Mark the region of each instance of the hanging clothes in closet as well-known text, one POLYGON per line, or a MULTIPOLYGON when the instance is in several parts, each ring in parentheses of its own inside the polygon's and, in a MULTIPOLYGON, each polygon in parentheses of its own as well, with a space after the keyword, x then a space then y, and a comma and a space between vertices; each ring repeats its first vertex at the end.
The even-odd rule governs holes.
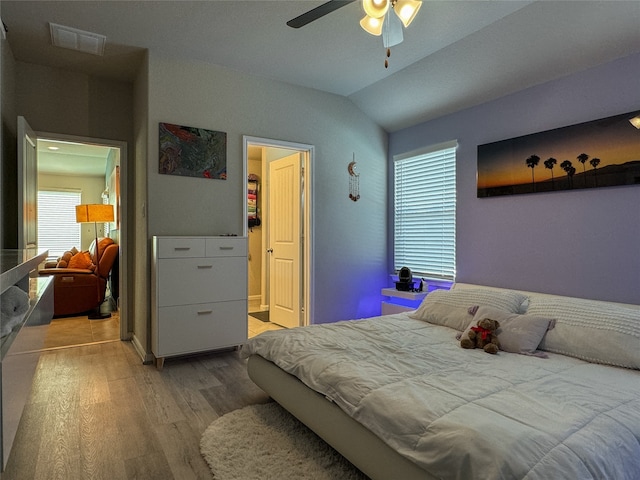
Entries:
POLYGON ((259 178, 256 174, 251 174, 248 176, 247 199, 248 226, 251 231, 253 227, 259 226, 261 223, 258 210, 259 178))

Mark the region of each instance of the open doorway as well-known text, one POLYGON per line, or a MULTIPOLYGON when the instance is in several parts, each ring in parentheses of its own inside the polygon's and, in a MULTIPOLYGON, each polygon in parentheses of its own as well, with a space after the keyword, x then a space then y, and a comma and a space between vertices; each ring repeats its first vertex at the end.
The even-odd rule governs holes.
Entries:
POLYGON ((244 163, 247 180, 247 206, 245 210, 245 230, 249 246, 248 272, 249 335, 260 333, 267 329, 308 325, 311 317, 311 269, 312 211, 311 178, 314 147, 309 145, 252 137, 244 137, 244 163), (251 217, 254 211, 258 221, 251 217), (255 210, 251 205, 255 201, 255 210), (258 319, 261 323, 251 319, 258 319))
MULTIPOLYGON (((113 205, 114 221, 101 224, 78 224, 76 242, 57 242, 38 229, 38 247, 50 249, 49 258, 53 261, 66 250, 76 247, 79 251, 85 251, 96 237, 110 237, 119 247, 119 253, 113 265, 107 286, 106 298, 100 309, 104 318, 97 320, 88 318, 87 314, 71 315, 55 319, 50 326, 44 348, 61 348, 74 345, 129 339, 127 311, 127 285, 125 271, 127 253, 125 208, 127 199, 126 194, 126 143, 100 139, 44 133, 37 133, 37 172, 39 197, 47 199, 54 198, 56 193, 62 197, 74 194, 79 197, 81 203, 113 205)), ((73 231, 75 218, 67 218, 73 231)), ((39 215, 39 225, 43 221, 39 215)), ((38 205, 39 212, 43 209, 38 205)))

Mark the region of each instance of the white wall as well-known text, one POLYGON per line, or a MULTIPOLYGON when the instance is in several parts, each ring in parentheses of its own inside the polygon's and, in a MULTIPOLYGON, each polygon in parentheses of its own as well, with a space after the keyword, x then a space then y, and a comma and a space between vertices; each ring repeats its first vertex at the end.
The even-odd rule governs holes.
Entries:
POLYGON ((150 235, 209 235, 223 233, 242 233, 243 217, 242 136, 247 135, 315 145, 316 151, 313 168, 313 260, 312 323, 360 317, 379 313, 380 289, 387 282, 386 255, 386 167, 387 135, 348 100, 342 97, 236 72, 215 66, 164 59, 151 53, 149 64, 148 222, 150 235), (227 132, 227 181, 211 180, 158 174, 158 122, 166 122, 227 132), (353 203, 348 197, 348 179, 347 166, 355 152, 360 174, 361 200, 353 203))
MULTIPOLYGON (((457 281, 631 303, 640 303, 640 258, 638 247, 640 236, 640 185, 486 198, 476 198, 477 146, 483 144, 607 117, 640 109, 640 53, 592 69, 516 93, 463 111, 396 132, 390 136, 389 169, 393 155, 457 138, 459 145, 457 156, 457 281)), ((638 156, 640 161, 640 131, 638 131, 638 156)))

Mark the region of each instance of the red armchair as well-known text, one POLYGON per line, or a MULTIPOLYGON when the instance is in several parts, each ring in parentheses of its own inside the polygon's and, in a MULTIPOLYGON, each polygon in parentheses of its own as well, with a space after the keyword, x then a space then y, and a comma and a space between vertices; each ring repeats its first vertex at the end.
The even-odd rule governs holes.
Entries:
MULTIPOLYGON (((105 299, 106 285, 112 268, 118 257, 119 246, 110 239, 106 238, 99 241, 99 263, 96 268, 92 263, 88 268, 61 268, 56 265, 63 265, 67 262, 59 262, 54 266, 45 265, 45 268, 39 271, 39 275, 54 275, 54 316, 66 316, 76 314, 81 314, 98 309, 105 299)), ((90 258, 94 260, 95 240, 89 250, 90 258)), ((78 262, 70 262, 72 266, 78 262)))

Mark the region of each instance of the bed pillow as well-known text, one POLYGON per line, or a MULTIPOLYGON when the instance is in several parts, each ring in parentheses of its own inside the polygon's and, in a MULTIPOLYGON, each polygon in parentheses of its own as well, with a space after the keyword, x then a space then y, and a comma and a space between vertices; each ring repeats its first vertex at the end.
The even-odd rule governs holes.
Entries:
POLYGON ((640 369, 640 310, 610 303, 566 297, 550 299, 531 297, 528 314, 556 318, 555 328, 547 333, 539 346, 541 350, 567 355, 591 362, 636 369, 640 369))
POLYGON ((468 331, 481 319, 488 318, 498 321, 500 324, 497 334, 500 350, 513 353, 543 356, 535 353, 546 332, 554 326, 555 320, 549 318, 530 315, 513 313, 487 306, 480 306, 477 310, 472 321, 462 334, 461 338, 467 335, 468 331))
POLYGON ((468 326, 474 315, 468 311, 471 306, 489 306, 513 313, 517 312, 527 297, 519 293, 507 290, 503 291, 467 288, 458 290, 435 290, 427 295, 417 310, 408 315, 412 318, 462 331, 468 326))

